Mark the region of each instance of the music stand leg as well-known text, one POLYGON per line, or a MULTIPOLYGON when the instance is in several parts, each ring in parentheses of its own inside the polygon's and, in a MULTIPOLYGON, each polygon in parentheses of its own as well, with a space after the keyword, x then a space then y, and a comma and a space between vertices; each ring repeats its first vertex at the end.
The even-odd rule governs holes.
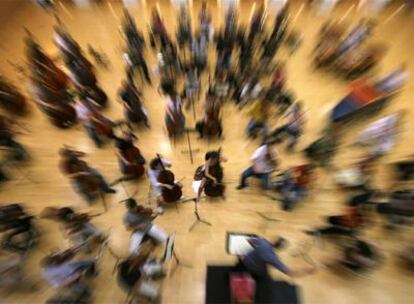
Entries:
POLYGON ((190 232, 194 229, 197 224, 200 223, 210 226, 212 226, 213 225, 209 222, 201 218, 198 212, 197 202, 195 202, 195 208, 194 213, 196 217, 196 218, 192 225, 190 226, 189 231, 190 232))

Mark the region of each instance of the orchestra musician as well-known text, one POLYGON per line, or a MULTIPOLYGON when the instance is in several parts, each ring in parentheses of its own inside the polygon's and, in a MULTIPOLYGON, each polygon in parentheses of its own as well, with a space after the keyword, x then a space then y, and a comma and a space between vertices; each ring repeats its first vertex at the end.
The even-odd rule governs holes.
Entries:
POLYGON ((224 192, 225 188, 222 182, 223 176, 223 169, 220 163, 228 161, 227 159, 221 156, 220 150, 216 151, 210 151, 206 153, 205 158, 205 164, 197 169, 195 177, 195 181, 193 184, 194 190, 197 190, 197 200, 200 200, 201 194, 204 192, 207 196, 214 197, 224 197, 224 192))
POLYGON ((195 127, 197 132, 199 133, 199 137, 202 138, 205 136, 207 137, 216 136, 221 137, 223 132, 221 118, 221 101, 213 92, 209 90, 207 94, 206 99, 204 105, 204 116, 202 120, 197 122, 195 127))
POLYGON ((159 261, 149 258, 154 249, 154 245, 148 242, 145 247, 144 245, 137 255, 131 255, 129 256, 118 264, 118 280, 122 288, 128 291, 129 294, 142 296, 156 303, 160 301, 160 296, 161 296, 159 283, 155 282, 154 279, 162 277, 164 273, 163 264, 159 261))
POLYGON ((125 176, 120 180, 131 179, 135 179, 141 177, 145 172, 145 168, 144 166, 146 162, 139 149, 134 145, 135 135, 130 132, 124 132, 123 137, 115 137, 116 154, 118 158, 119 162, 120 171, 125 176))
POLYGON ((138 205, 134 198, 128 198, 125 203, 127 211, 124 215, 123 220, 124 224, 128 230, 133 231, 130 239, 129 254, 133 255, 138 253, 142 243, 146 237, 150 238, 155 244, 161 244, 167 240, 167 234, 163 230, 153 223, 153 221, 160 213, 158 211, 154 211, 150 208, 146 208, 141 205, 138 205))
POLYGON ((60 252, 50 254, 43 258, 40 263, 42 276, 52 287, 58 290, 65 288, 69 289, 74 297, 77 299, 82 298, 84 301, 90 297, 90 290, 84 278, 89 278, 97 275, 96 264, 96 259, 71 260, 78 254, 83 245, 75 246, 60 252))
MULTIPOLYGON (((41 217, 53 220, 61 224, 65 233, 70 239, 75 246, 81 245, 86 242, 91 238, 98 240, 101 242, 105 240, 106 236, 94 225, 90 222, 92 218, 102 214, 96 214, 82 213, 76 212, 70 207, 62 207, 58 208, 52 207, 46 207, 42 212, 41 217)), ((87 248, 89 252, 93 248, 87 248)))
POLYGON ((171 88, 169 92, 167 92, 168 95, 166 107, 166 113, 165 120, 168 133, 169 137, 171 137, 182 134, 185 129, 185 124, 186 120, 182 108, 182 101, 180 96, 176 92, 174 88, 171 88))
POLYGON ((276 142, 274 141, 266 141, 263 145, 256 149, 251 158, 252 165, 243 172, 241 178, 240 183, 237 187, 237 189, 242 189, 247 187, 247 179, 253 176, 261 179, 263 183, 263 189, 271 189, 271 176, 272 172, 276 170, 278 162, 277 159, 277 151, 273 147, 276 142))
POLYGON ((2 234, 1 246, 5 249, 11 250, 17 252, 23 253, 32 247, 35 242, 36 232, 33 223, 34 216, 27 213, 21 204, 14 203, 12 204, 4 205, 0 206, 0 226, 2 234), (16 241, 22 238, 23 235, 23 241, 16 241))
POLYGON ((157 200, 158 210, 162 213, 162 205, 179 200, 182 194, 181 191, 182 185, 180 182, 176 181, 174 176, 171 171, 167 170, 173 164, 168 160, 158 156, 151 160, 149 164, 149 168, 147 172, 153 194, 155 195, 157 200))
POLYGON ((60 166, 63 174, 69 177, 73 183, 75 190, 78 190, 83 197, 89 202, 95 199, 98 194, 102 192, 105 193, 116 193, 116 190, 111 188, 103 177, 96 169, 92 168, 84 161, 81 158, 87 155, 83 152, 77 151, 67 148, 62 148, 60 151, 61 161, 60 166))
POLYGON ((137 88, 133 82, 123 80, 122 86, 119 92, 119 95, 122 101, 124 108, 124 114, 128 122, 135 125, 140 124, 142 121, 148 129, 150 126, 147 112, 144 107, 141 100, 140 96, 142 95, 137 88))
POLYGON ((98 105, 93 100, 82 94, 77 99, 75 107, 78 117, 84 126, 90 138, 94 141, 95 145, 99 148, 103 145, 103 138, 113 138, 113 129, 114 123, 100 113, 98 109, 98 105))
POLYGON ((13 126, 16 122, 4 116, 0 115, 0 147, 6 147, 10 154, 10 158, 17 161, 21 161, 27 159, 28 155, 26 151, 22 145, 14 139, 15 131, 13 130, 13 126))

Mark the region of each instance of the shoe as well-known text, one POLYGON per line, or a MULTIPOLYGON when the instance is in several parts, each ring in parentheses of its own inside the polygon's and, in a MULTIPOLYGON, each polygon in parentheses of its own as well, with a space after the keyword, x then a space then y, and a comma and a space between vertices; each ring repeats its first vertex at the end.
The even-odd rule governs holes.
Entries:
POLYGON ((114 189, 112 188, 110 188, 105 192, 107 193, 114 194, 118 192, 114 189))
POLYGON ((246 185, 239 185, 235 188, 238 190, 240 190, 246 187, 246 185))
POLYGON ((314 236, 318 234, 318 231, 314 230, 304 230, 303 232, 308 235, 310 235, 314 236))

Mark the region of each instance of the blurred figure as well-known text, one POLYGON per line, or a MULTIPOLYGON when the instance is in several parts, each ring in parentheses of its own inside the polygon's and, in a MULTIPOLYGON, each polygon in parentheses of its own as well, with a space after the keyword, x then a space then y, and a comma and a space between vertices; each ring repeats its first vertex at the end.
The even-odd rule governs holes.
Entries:
POLYGON ((177 41, 180 48, 184 48, 186 44, 190 45, 192 40, 192 35, 191 22, 190 15, 186 6, 187 5, 181 5, 178 17, 178 18, 177 41))
POLYGON ((357 142, 359 144, 364 147, 368 149, 368 152, 371 156, 376 157, 382 156, 388 153, 392 149, 395 144, 397 136, 398 125, 402 120, 405 115, 405 111, 400 111, 402 112, 395 113, 375 121, 362 131, 357 142))
POLYGON ((298 202, 306 196, 308 191, 311 180, 315 178, 313 165, 301 165, 299 166, 295 166, 283 172, 279 179, 276 183, 276 191, 281 194, 282 208, 283 210, 288 211, 292 209, 298 202))
POLYGON ((356 239, 351 241, 348 245, 343 248, 343 256, 340 262, 348 269, 354 272, 360 273, 365 272, 371 270, 378 265, 380 260, 379 249, 372 244, 364 240, 356 239))
POLYGON ((204 71, 207 66, 207 60, 208 42, 204 36, 200 34, 199 34, 194 37, 194 38, 191 45, 192 55, 192 60, 194 65, 201 74, 204 71))
POLYGON ((298 101, 292 105, 283 116, 282 118, 287 118, 287 123, 273 131, 269 136, 280 142, 287 136, 289 141, 287 147, 287 151, 292 151, 296 145, 303 131, 304 124, 305 120, 305 114, 303 110, 303 103, 300 101, 298 101))
POLYGON ((338 47, 336 51, 338 56, 343 54, 352 50, 362 43, 372 32, 375 25, 372 21, 361 20, 355 27, 351 29, 351 30, 338 47))
POLYGON ((200 78, 196 67, 192 65, 191 64, 186 74, 185 81, 185 89, 184 87, 186 100, 187 102, 186 107, 187 111, 195 101, 198 100, 200 92, 201 86, 200 78))
POLYGON ((277 157, 278 156, 277 152, 273 147, 275 143, 270 141, 268 141, 257 149, 256 149, 251 158, 252 165, 243 172, 240 180, 240 184, 236 187, 239 190, 247 187, 247 179, 251 177, 255 177, 261 179, 263 184, 263 188, 267 190, 271 188, 271 173, 276 170, 278 164, 277 157))
POLYGON ((199 14, 200 26, 200 33, 204 38, 206 42, 210 41, 214 34, 214 30, 211 21, 211 15, 207 8, 207 2, 203 1, 201 9, 199 14))
POLYGON ((394 92, 402 87, 410 76, 410 74, 407 70, 407 68, 405 64, 404 64, 393 70, 381 78, 377 80, 375 84, 375 88, 383 92, 388 93, 394 92))
POLYGON ((250 118, 246 131, 248 137, 255 138, 257 137, 258 131, 262 131, 264 139, 268 136, 268 120, 270 116, 271 108, 269 102, 263 99, 259 99, 254 102, 248 111, 249 118, 250 118))
POLYGON ((180 96, 176 93, 174 89, 172 91, 168 92, 168 96, 166 104, 166 110, 165 121, 169 137, 179 135, 183 133, 185 128, 186 119, 182 109, 182 101, 180 96))

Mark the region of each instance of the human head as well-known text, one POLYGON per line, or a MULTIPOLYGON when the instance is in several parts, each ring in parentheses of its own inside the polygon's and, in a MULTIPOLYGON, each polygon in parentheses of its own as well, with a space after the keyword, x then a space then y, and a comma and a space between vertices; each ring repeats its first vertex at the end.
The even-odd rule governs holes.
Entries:
POLYGON ((133 198, 128 198, 125 202, 126 208, 129 210, 135 209, 137 207, 137 203, 135 199, 133 198))
POLYGON ((149 165, 150 169, 155 170, 159 169, 161 166, 161 162, 159 158, 155 158, 153 159, 152 159, 149 165))
POLYGON ((288 245, 288 241, 284 238, 283 237, 279 237, 272 243, 272 247, 275 249, 280 250, 284 248, 288 245))
POLYGON ((220 157, 220 153, 217 151, 210 151, 206 153, 205 157, 205 161, 209 161, 214 163, 218 161, 219 161, 220 157))

